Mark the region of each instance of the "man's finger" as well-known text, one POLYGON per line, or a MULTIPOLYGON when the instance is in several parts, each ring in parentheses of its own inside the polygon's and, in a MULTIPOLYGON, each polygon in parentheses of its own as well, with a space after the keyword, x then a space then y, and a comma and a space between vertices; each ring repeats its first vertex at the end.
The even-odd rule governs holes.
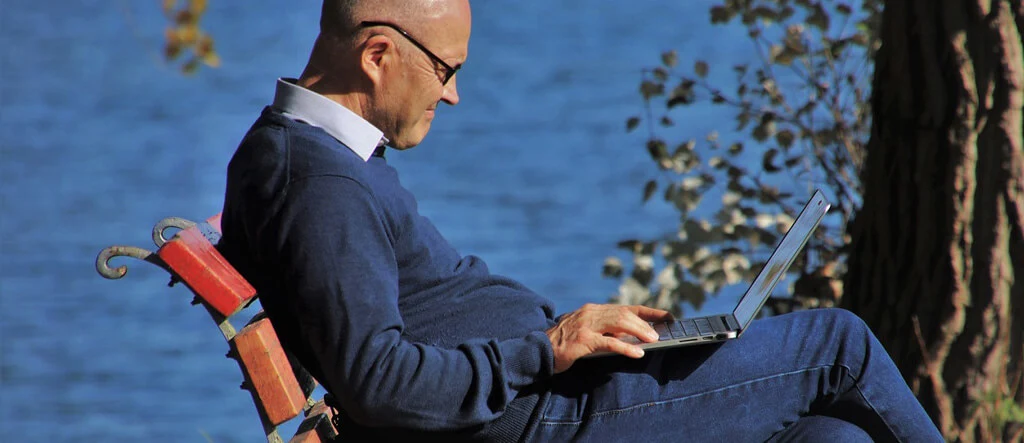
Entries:
POLYGON ((645 342, 653 342, 658 340, 658 334, 651 325, 630 311, 620 317, 616 317, 615 320, 603 326, 603 333, 609 333, 617 335, 623 334, 635 337, 645 342))
POLYGON ((635 305, 633 306, 629 306, 630 311, 634 313, 642 319, 649 322, 664 321, 669 321, 674 319, 673 315, 667 311, 648 307, 640 305, 635 305))
POLYGON ((644 351, 639 346, 627 343, 616 338, 608 337, 601 337, 597 343, 598 347, 594 352, 611 352, 623 355, 632 358, 642 358, 644 355, 644 351))

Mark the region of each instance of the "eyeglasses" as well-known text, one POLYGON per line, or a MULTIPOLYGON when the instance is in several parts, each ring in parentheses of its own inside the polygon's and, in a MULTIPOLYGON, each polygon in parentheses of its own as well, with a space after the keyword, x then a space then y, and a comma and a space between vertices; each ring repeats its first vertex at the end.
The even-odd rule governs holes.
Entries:
POLYGON ((451 66, 411 36, 404 30, 395 25, 386 22, 370 21, 362 21, 359 27, 369 27, 382 26, 390 28, 396 31, 402 35, 427 55, 434 61, 441 65, 445 69, 442 81, 442 86, 446 85, 456 74, 461 68, 461 64, 455 67, 451 66))

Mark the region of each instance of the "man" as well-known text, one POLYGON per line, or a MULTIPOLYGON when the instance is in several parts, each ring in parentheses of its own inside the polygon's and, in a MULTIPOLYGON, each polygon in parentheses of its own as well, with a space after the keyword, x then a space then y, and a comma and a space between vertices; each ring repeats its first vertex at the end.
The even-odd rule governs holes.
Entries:
POLYGON ((413 196, 399 184, 397 173, 382 156, 385 144, 398 151, 416 146, 427 135, 438 103, 458 104, 456 73, 467 57, 471 20, 468 0, 324 0, 319 36, 301 78, 278 80, 276 96, 245 137, 230 164, 223 222, 225 254, 255 286, 282 342, 340 403, 346 438, 386 441, 458 440, 519 441, 615 441, 800 439, 942 441, 879 343, 856 317, 838 309, 809 312, 759 320, 743 338, 723 344, 649 353, 614 337, 628 334, 649 343, 658 337, 648 322, 670 319, 668 312, 637 306, 589 305, 555 319, 551 303, 512 280, 491 274, 480 258, 459 256, 429 222, 418 214, 413 196), (608 351, 625 356, 576 361, 589 354, 608 351))

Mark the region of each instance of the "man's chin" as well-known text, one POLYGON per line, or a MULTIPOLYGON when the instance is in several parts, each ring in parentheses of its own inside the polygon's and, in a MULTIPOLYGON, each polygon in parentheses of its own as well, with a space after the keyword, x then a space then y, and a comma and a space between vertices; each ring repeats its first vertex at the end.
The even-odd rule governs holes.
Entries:
POLYGON ((415 137, 409 139, 392 141, 387 147, 398 150, 403 150, 410 149, 418 145, 422 142, 425 137, 425 133, 423 136, 415 137))
POLYGON ((388 144, 389 147, 398 150, 402 150, 409 149, 418 145, 425 139, 431 127, 431 122, 429 118, 428 120, 423 121, 413 130, 403 136, 397 137, 388 144))
POLYGON ((412 142, 409 146, 409 148, 419 145, 427 136, 429 132, 430 128, 430 123, 428 120, 415 135, 413 138, 412 142))

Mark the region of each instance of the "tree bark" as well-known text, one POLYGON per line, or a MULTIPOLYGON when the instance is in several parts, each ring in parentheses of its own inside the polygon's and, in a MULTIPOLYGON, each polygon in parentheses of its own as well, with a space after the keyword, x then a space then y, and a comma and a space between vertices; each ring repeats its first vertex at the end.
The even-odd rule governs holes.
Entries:
POLYGON ((1024 251, 1024 42, 1024 7, 1021 0, 890 0, 885 5, 872 97, 873 126, 863 176, 863 206, 851 225, 852 240, 842 305, 863 316, 893 357, 912 389, 947 438, 965 441, 998 441, 1020 437, 1020 426, 1003 423, 994 408, 999 401, 1024 402, 1024 251))

